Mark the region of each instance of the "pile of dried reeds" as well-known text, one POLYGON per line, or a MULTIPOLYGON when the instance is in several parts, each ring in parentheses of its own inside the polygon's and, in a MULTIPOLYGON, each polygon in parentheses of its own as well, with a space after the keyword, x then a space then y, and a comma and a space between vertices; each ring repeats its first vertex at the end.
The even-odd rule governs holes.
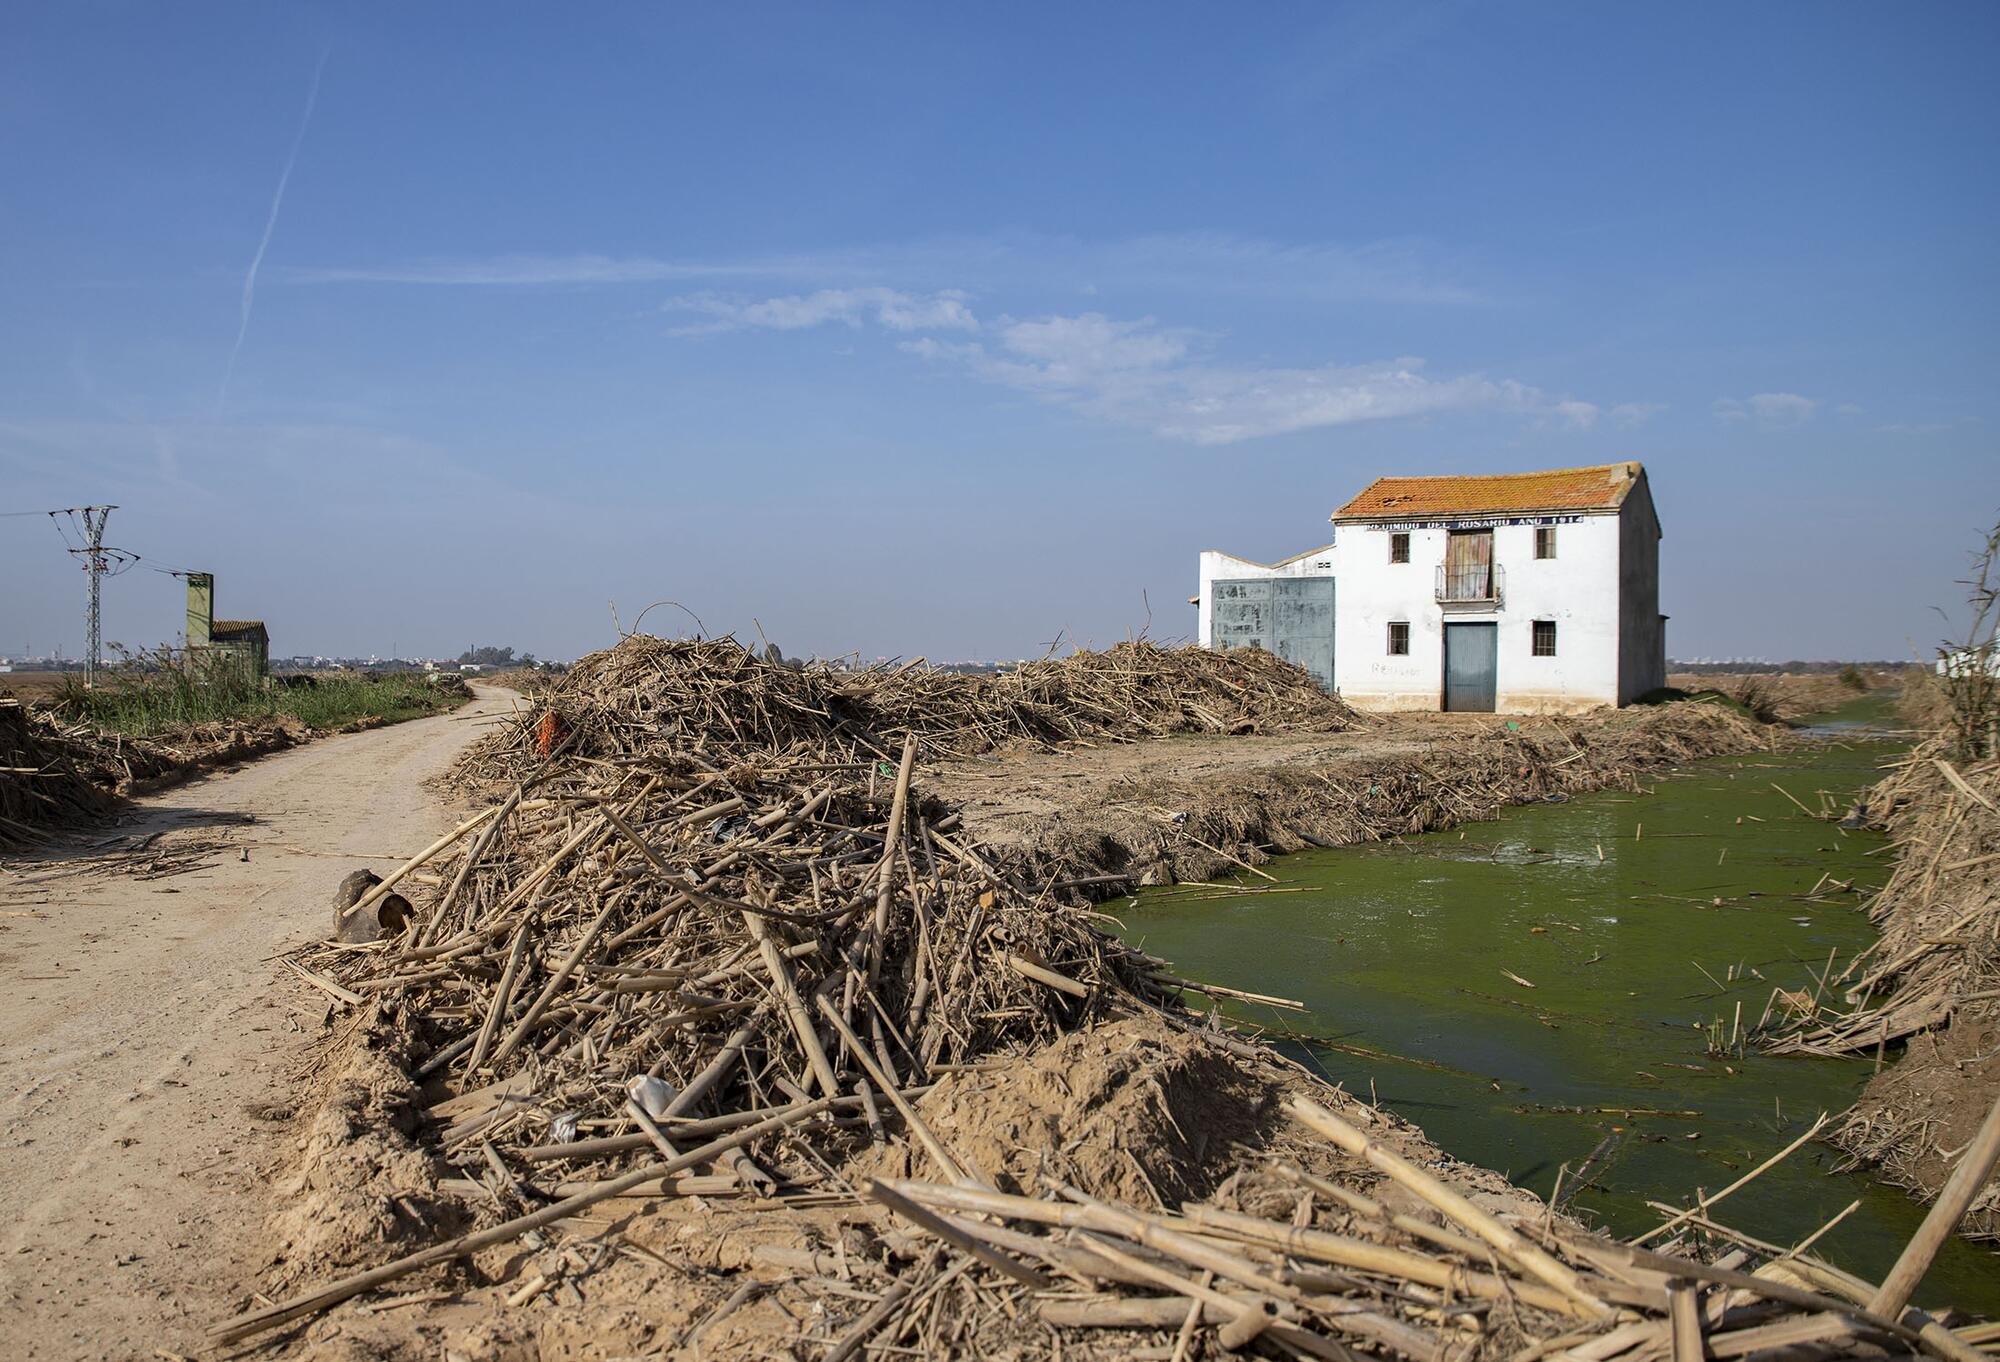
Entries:
MULTIPOLYGON (((1185 1358, 1197 1331, 1222 1352, 1346 1360, 1360 1352, 1421 1362, 1444 1358, 1689 1359, 1758 1356, 1797 1358, 1935 1356, 1963 1361, 1980 1356, 1967 1340, 1906 1306, 1910 1291, 1951 1229, 1942 1214, 1929 1221, 1884 1285, 1870 1284, 1808 1256, 1778 1253, 1759 1263, 1742 1247, 1704 1263, 1679 1252, 1689 1241, 1650 1242, 1694 1227, 1731 1238, 1706 1212, 1734 1186, 1628 1244, 1611 1241, 1549 1216, 1539 1222, 1492 1214, 1329 1108, 1301 1095, 1287 1105, 1292 1118, 1422 1206, 1424 1214, 1399 1213, 1383 1200, 1279 1160, 1263 1176, 1291 1188, 1266 1215, 1186 1203, 1177 1212, 1110 1203, 1048 1178, 1040 1196, 999 1194, 968 1176, 870 1182, 865 1195, 948 1250, 897 1275, 881 1294, 879 1307, 825 1340, 824 1358, 851 1356, 891 1317, 965 1275, 980 1281, 991 1304, 917 1335, 921 1356, 985 1355, 984 1340, 1009 1337, 1011 1309, 1030 1302, 1049 1331, 1132 1331, 1154 1336, 1146 1356, 1185 1358)), ((1968 1163, 2000 1155, 2000 1107, 1968 1163)), ((1077 1344, 1043 1340, 1012 1355, 1068 1356, 1077 1344)))
MULTIPOLYGON (((1881 1166, 1891 1181, 1934 1196, 1952 1165, 1937 1151, 1962 1143, 1965 1133, 1944 1128, 1953 1114, 1962 1126, 2000 1092, 2000 1071, 1982 1061, 2000 1022, 2000 767, 2000 760, 1955 765, 1945 736, 1921 743, 1867 794, 1860 811, 1869 822, 1886 828, 1899 846, 1895 870, 1868 908, 1882 935, 1828 985, 1843 1001, 1830 1006, 1817 992, 1780 995, 1791 1007, 1771 1049, 1814 1054, 1882 1053, 1889 1045, 1923 1035, 1925 1044, 1878 1078, 1836 1131, 1835 1140, 1859 1159, 1881 1166)), ((2000 1238, 2000 1184, 1993 1184, 1975 1202, 1967 1225, 1970 1232, 2000 1238)))
POLYGON ((1828 1054, 1865 1051, 1945 1022, 1965 1001, 2000 999, 2000 944, 1990 929, 2000 917, 1994 870, 2000 863, 2000 789, 1993 788, 2000 761, 1959 768, 1945 757, 1943 743, 1934 739, 1919 745, 1867 794, 1860 812, 1868 821, 1887 828, 1901 849, 1893 873, 1868 908, 1882 935, 1830 983, 1845 986, 1846 1009, 1809 1009, 1796 1015, 1780 1049, 1828 1054))
POLYGON ((100 757, 91 745, 66 732, 55 720, 11 697, 0 697, 0 845, 20 845, 44 839, 49 828, 73 825, 105 816, 116 806, 115 796, 91 774, 100 757))
POLYGON ((1344 703, 1324 693, 1306 671, 1261 649, 1212 650, 1195 647, 1166 648, 1144 640, 1119 644, 1103 652, 1084 651, 1028 663, 996 679, 996 688, 1023 696, 1045 712, 1061 716, 1074 737, 1142 737, 1174 733, 1331 732, 1352 726, 1357 717, 1344 703))
MULTIPOLYGON (((891 760, 912 735, 925 756, 977 753, 1011 742, 1057 745, 1190 733, 1339 731, 1356 721, 1349 707, 1321 690, 1308 673, 1261 650, 1166 648, 1144 641, 1034 662, 998 675, 960 674, 913 662, 850 671, 819 663, 795 664, 745 648, 732 639, 666 639, 637 634, 579 661, 534 698, 576 739, 573 751, 594 757, 626 752, 636 744, 706 751, 745 748, 782 751, 798 743, 833 741, 891 760)), ((520 729, 484 746, 469 758, 474 771, 491 776, 517 773, 530 761, 533 735, 520 729)))
POLYGON ((506 801, 469 820, 373 888, 360 909, 431 865, 439 892, 399 941, 367 947, 322 946, 291 962, 300 974, 341 1001, 394 1000, 431 1047, 419 1075, 443 1075, 458 1092, 443 1146, 478 1170, 491 1161, 540 1193, 574 1199, 659 1182, 712 1163, 746 1187, 796 1188, 816 1182, 829 1162, 913 1116, 907 1102, 935 1075, 1049 1039, 1109 1007, 1136 1008, 1171 996, 1151 962, 1092 925, 1088 914, 1002 872, 953 835, 958 819, 911 796, 916 737, 906 736, 898 764, 879 761, 863 739, 799 721, 788 696, 737 686, 679 692, 688 709, 660 714, 643 678, 633 701, 596 710, 595 757, 560 751, 516 785, 506 801), (691 711, 715 724, 694 741, 682 737, 691 711), (715 734, 735 724, 746 736, 724 752, 715 734))
MULTIPOLYGON (((2000 1104, 2000 859, 2000 670, 1994 666, 1996 623, 2000 623, 2000 526, 1987 535, 1966 579, 1970 623, 1963 639, 1940 647, 1937 667, 1906 673, 1900 709, 1930 734, 1861 800, 1857 815, 1892 836, 1898 856, 1890 880, 1868 905, 1881 936, 1841 974, 1810 990, 1774 995, 1788 1005, 1783 1023, 1767 1043, 1775 1051, 1831 1055, 1874 1051, 1877 1072, 1832 1137, 1857 1161, 1878 1166, 1886 1178, 1927 1199, 1941 1196, 1955 1174, 1951 1150, 1963 1145, 1988 1103, 2000 1104), (1882 1069, 1891 1042, 1903 1052, 1892 1068, 1882 1069), (1841 1001, 1830 1006, 1822 995, 1836 991, 1841 1001)), ((2000 1239, 2000 1182, 1975 1187, 1965 1232, 2000 1239)))
MULTIPOLYGON (((431 890, 401 937, 372 945, 316 947, 290 964, 343 1004, 388 1003, 416 1042, 418 1077, 442 1080, 456 1095, 432 1109, 443 1154, 504 1219, 219 1325, 216 1340, 235 1341, 560 1222, 612 1197, 751 1193, 777 1208, 874 1203, 901 1224, 873 1256, 792 1262, 793 1279, 826 1292, 798 1325, 795 1357, 988 1354, 1046 1356, 1144 1336, 1282 1356, 1468 1357, 1527 1347, 1522 1356, 1687 1358, 1763 1352, 1971 1355, 1962 1339, 1903 1311, 1909 1285, 1869 1289, 1801 1257, 1748 1274, 1739 1255, 1711 1265, 1597 1239, 1552 1221, 1502 1221, 1336 1114, 1350 1098, 1295 1099, 1290 1112, 1367 1179, 1388 1178, 1425 1208, 1419 1216, 1297 1166, 1276 1167, 1294 1194, 1278 1217, 1205 1206, 1141 1209, 1054 1184, 1007 1195, 958 1157, 915 1101, 943 1076, 989 1067, 1101 1016, 1146 1014, 1189 1025, 1163 968, 965 840, 956 815, 911 787, 923 716, 906 712, 896 762, 880 759, 882 709, 865 725, 754 667, 709 679, 677 649, 637 645, 615 660, 631 695, 598 684, 564 729, 535 726, 550 749, 499 803, 440 838, 370 892, 431 890), (923 1180, 855 1175, 865 1150, 907 1142, 936 1176, 923 1180)), ((966 733, 961 697, 947 693, 937 733, 966 733)))

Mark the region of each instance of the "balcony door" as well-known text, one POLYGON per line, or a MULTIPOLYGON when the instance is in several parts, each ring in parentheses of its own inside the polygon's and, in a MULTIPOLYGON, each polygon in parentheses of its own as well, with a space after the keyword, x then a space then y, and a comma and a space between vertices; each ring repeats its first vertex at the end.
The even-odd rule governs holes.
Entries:
POLYGON ((1490 528, 1478 530, 1452 530, 1448 534, 1445 568, 1445 592, 1443 598, 1448 601, 1482 601, 1493 599, 1493 532, 1490 528))

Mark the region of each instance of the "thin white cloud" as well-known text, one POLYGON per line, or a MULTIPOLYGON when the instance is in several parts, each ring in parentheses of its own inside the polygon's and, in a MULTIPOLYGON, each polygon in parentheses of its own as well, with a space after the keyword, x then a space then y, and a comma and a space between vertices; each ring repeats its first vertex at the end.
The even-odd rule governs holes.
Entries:
POLYGON ((1819 405, 1817 400, 1787 392, 1758 393, 1744 399, 1719 398, 1714 407, 1716 417, 1727 422, 1752 422, 1765 427, 1795 426, 1811 418, 1819 405))
POLYGON ((239 328, 229 354, 218 390, 215 409, 218 416, 227 396, 227 391, 250 324, 258 275, 275 230, 286 189, 295 166, 314 112, 328 53, 323 49, 313 71, 301 120, 277 183, 263 232, 245 275, 241 298, 239 328))
POLYGON ((599 256, 523 257, 379 267, 295 270, 285 277, 300 284, 393 283, 444 286, 512 286, 809 281, 814 286, 787 293, 704 290, 671 298, 662 307, 691 319, 675 331, 686 336, 738 330, 801 331, 833 325, 906 334, 903 349, 1055 405, 1177 439, 1214 445, 1297 430, 1478 408, 1517 412, 1540 424, 1589 430, 1604 416, 1598 405, 1484 375, 1433 376, 1418 359, 1295 367, 1230 366, 1210 358, 1204 333, 1097 311, 981 321, 969 304, 969 290, 998 293, 1020 285, 1084 296, 1229 294, 1314 302, 1377 302, 1404 305, 1478 305, 1486 297, 1429 263, 1430 251, 1404 242, 1352 247, 1321 243, 1288 244, 1217 234, 1182 234, 1093 243, 1038 236, 973 237, 823 254, 713 260, 599 256))
POLYGON ((1474 409, 1513 411, 1575 423, 1590 404, 1558 402, 1526 384, 1476 374, 1433 378, 1419 359, 1407 358, 1364 364, 1261 368, 1211 363, 1197 354, 1194 334, 1161 327, 1150 321, 1127 321, 1087 313, 1027 320, 1003 320, 992 329, 992 341, 943 342, 929 336, 903 344, 910 353, 961 365, 977 377, 1102 420, 1149 430, 1164 437, 1212 446, 1302 430, 1474 409))
POLYGON ((977 329, 978 323, 966 303, 966 295, 953 289, 923 296, 880 286, 849 289, 824 289, 809 293, 752 301, 713 294, 691 295, 670 300, 665 306, 667 311, 701 313, 711 320, 678 329, 682 335, 744 329, 802 330, 837 322, 854 328, 870 322, 897 332, 977 329))

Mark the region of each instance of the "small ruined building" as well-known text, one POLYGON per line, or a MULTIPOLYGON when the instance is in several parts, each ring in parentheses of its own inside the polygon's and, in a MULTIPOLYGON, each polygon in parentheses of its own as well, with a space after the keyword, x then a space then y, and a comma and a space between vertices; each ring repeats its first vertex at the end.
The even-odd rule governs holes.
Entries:
POLYGON ((244 667, 252 676, 260 678, 268 674, 269 638, 265 624, 258 620, 221 620, 213 618, 214 577, 207 573, 190 573, 187 577, 186 645, 190 658, 202 658, 211 664, 244 667))
POLYGON ((1260 646, 1307 669, 1350 703, 1362 709, 1559 713, 1630 702, 1665 684, 1664 616, 1658 610, 1658 523, 1642 465, 1626 462, 1602 466, 1505 475, 1379 478, 1332 514, 1334 542, 1271 565, 1208 550, 1200 559, 1199 640, 1210 648, 1260 646))

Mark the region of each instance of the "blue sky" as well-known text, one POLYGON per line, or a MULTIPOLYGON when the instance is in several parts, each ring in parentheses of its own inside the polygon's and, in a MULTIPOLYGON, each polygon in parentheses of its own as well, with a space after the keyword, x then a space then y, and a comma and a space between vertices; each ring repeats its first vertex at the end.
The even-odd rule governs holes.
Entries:
MULTIPOLYGON (((1983 4, 816 7, 176 5, 12 4, 0 24, 0 511, 117 502, 108 539, 146 557, 106 587, 106 637, 141 646, 175 635, 181 586, 151 565, 213 569, 222 613, 266 617, 277 652, 453 652, 477 640, 573 657, 660 598, 685 603, 712 632, 762 630, 792 652, 1011 657, 1063 638, 1183 637, 1199 549, 1275 558, 1325 541, 1327 512, 1377 474, 1532 469, 1639 457, 1654 478, 1674 655, 1913 656, 1934 643, 1968 549, 1998 511, 1994 234, 2000 107, 1989 85, 2000 11, 1983 4)), ((83 579, 46 523, 0 518, 0 651, 81 647, 83 579)))

